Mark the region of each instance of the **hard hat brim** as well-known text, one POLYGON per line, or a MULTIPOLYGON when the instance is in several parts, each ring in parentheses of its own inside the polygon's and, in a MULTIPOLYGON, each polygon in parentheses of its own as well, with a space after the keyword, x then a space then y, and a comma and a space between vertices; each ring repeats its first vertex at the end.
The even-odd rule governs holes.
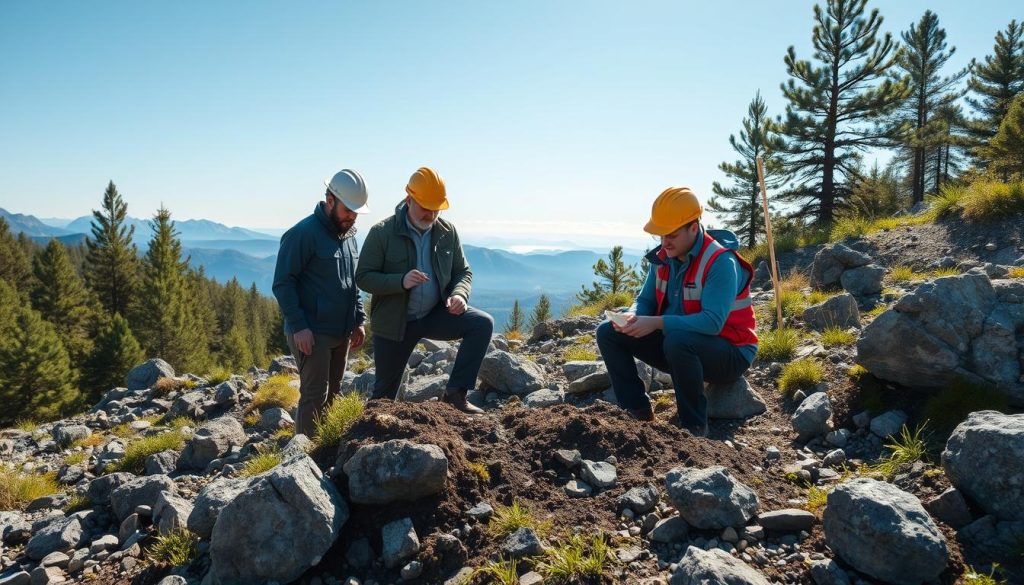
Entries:
POLYGON ((677 226, 671 227, 662 226, 654 223, 653 220, 647 222, 643 229, 646 232, 658 236, 665 236, 670 234, 679 229, 684 223, 677 226))
POLYGON ((438 204, 434 205, 425 203, 415 196, 410 194, 410 195, 416 202, 419 206, 427 210, 434 211, 441 211, 449 209, 449 203, 447 197, 438 204))

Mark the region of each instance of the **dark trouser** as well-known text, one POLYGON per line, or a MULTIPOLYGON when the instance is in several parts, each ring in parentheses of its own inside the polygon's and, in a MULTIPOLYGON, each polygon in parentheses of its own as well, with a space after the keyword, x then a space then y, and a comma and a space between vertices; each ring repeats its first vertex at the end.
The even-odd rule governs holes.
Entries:
POLYGON ((724 338, 685 331, 672 332, 666 335, 659 330, 641 338, 635 338, 615 331, 610 322, 603 322, 597 329, 597 342, 609 373, 618 402, 624 409, 635 410, 650 408, 651 404, 637 370, 634 357, 658 369, 671 374, 680 424, 685 427, 702 428, 707 422, 707 400, 704 393, 704 382, 723 383, 734 381, 748 369, 749 365, 739 350, 724 338))
POLYGON ((325 409, 329 401, 334 399, 339 394, 348 356, 349 344, 349 337, 336 337, 318 334, 314 334, 314 345, 311 355, 304 355, 295 345, 293 336, 288 334, 287 341, 298 367, 300 379, 300 397, 294 431, 311 437, 315 430, 315 420, 325 409))
POLYGON ((443 304, 439 305, 421 319, 408 321, 403 341, 394 341, 374 335, 375 386, 372 398, 396 398, 410 355, 422 338, 438 340, 462 340, 446 389, 470 390, 475 387, 477 376, 493 332, 493 319, 489 314, 469 307, 462 315, 451 315, 443 304))

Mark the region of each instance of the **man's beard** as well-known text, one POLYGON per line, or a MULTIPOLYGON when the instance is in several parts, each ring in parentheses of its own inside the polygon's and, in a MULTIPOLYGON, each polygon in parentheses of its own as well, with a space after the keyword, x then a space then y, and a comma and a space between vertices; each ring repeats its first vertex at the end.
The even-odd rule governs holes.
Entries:
POLYGON ((343 219, 336 214, 338 213, 332 213, 331 219, 336 228, 338 229, 339 233, 343 234, 347 232, 354 224, 356 220, 347 220, 343 219))
POLYGON ((423 232, 431 228, 436 221, 436 219, 425 223, 420 220, 420 219, 410 216, 410 220, 415 228, 421 232, 423 232))

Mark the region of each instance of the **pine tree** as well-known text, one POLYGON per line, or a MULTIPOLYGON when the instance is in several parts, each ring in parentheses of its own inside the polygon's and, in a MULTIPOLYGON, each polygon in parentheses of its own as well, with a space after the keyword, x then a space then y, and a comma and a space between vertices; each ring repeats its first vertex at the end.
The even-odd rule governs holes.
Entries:
POLYGON ((112 180, 105 191, 101 210, 93 210, 93 220, 91 226, 92 237, 85 240, 88 249, 86 279, 89 286, 97 295, 106 313, 111 316, 116 313, 128 316, 138 288, 138 278, 139 264, 136 247, 132 241, 135 226, 125 225, 127 217, 127 207, 112 180))
POLYGON ((594 273, 601 280, 593 282, 590 290, 584 286, 577 297, 581 302, 592 303, 597 301, 609 294, 635 294, 638 287, 639 277, 632 266, 627 266, 623 260, 623 246, 614 246, 608 255, 608 263, 602 257, 593 266, 594 273))
POLYGON ((30 295, 33 308, 38 311, 44 319, 54 325, 75 365, 80 366, 92 349, 91 333, 94 329, 95 311, 91 304, 91 299, 83 281, 73 267, 65 246, 59 240, 51 239, 44 250, 33 259, 34 285, 30 295))
POLYGON ((226 285, 221 297, 219 315, 220 329, 222 333, 221 358, 222 364, 232 370, 241 370, 253 366, 253 357, 249 339, 249 329, 247 319, 247 301, 245 293, 240 286, 236 278, 232 278, 226 285))
POLYGON ((68 412, 79 401, 80 396, 74 385, 74 375, 69 357, 56 330, 26 303, 22 301, 12 287, 0 280, 0 405, 0 425, 5 426, 20 418, 51 419, 68 412))
POLYGON ((504 330, 506 336, 513 339, 518 339, 522 337, 522 330, 524 323, 523 316, 518 299, 516 299, 511 312, 506 322, 504 330))
POLYGON ((206 277, 204 266, 200 266, 196 269, 190 269, 187 275, 189 295, 189 305, 193 322, 201 334, 203 346, 207 348, 207 355, 205 360, 195 366, 196 370, 205 372, 217 364, 217 357, 221 349, 222 341, 218 323, 217 302, 222 293, 223 287, 214 280, 206 277))
POLYGON ((994 170, 1002 175, 1004 182, 1014 178, 1018 180, 1024 180, 1024 92, 1013 101, 1007 114, 1004 118, 997 134, 993 137, 984 151, 994 170))
POLYGON ((0 217, 0 280, 9 284, 23 298, 27 298, 29 285, 31 281, 31 256, 27 251, 25 246, 18 237, 11 233, 8 223, 4 218, 0 217))
POLYGON ((531 315, 528 326, 531 330, 539 324, 551 319, 551 307, 549 299, 545 294, 540 295, 531 315))
POLYGON ((116 312, 113 317, 101 328, 96 338, 92 352, 85 364, 82 379, 82 385, 91 390, 89 398, 93 402, 109 389, 122 385, 129 370, 144 360, 144 352, 130 330, 128 321, 116 312))
POLYGON ((837 209, 844 204, 850 193, 849 179, 854 172, 858 154, 868 148, 891 145, 894 133, 892 128, 877 121, 890 114, 908 95, 909 90, 905 82, 884 77, 897 56, 891 34, 878 37, 882 19, 875 10, 865 17, 866 0, 828 0, 825 11, 816 4, 814 11, 816 25, 813 32, 814 57, 818 65, 797 58, 794 47, 789 47, 785 60, 790 80, 781 87, 788 101, 784 130, 787 139, 786 168, 797 184, 785 194, 787 199, 801 204, 794 216, 813 217, 819 225, 831 225, 837 209))
POLYGON ((905 128, 903 143, 910 165, 910 177, 912 192, 911 204, 923 201, 926 190, 926 181, 929 152, 943 142, 945 128, 941 118, 935 117, 939 108, 950 106, 963 94, 953 89, 966 74, 965 70, 946 77, 941 77, 939 72, 955 51, 955 46, 947 50, 946 31, 940 27, 937 15, 928 9, 918 22, 901 34, 905 47, 898 55, 896 66, 908 79, 912 93, 901 105, 896 114, 896 122, 905 128))
MULTIPOLYGON (((1016 20, 1012 20, 1005 31, 1000 31, 996 34, 993 54, 986 56, 982 63, 972 59, 968 84, 970 92, 966 100, 976 112, 977 118, 971 123, 971 132, 980 150, 984 147, 998 131, 1014 97, 1024 90, 1024 26, 1019 25, 1016 20)), ((987 162, 981 152, 977 152, 980 157, 979 164, 986 166, 987 162)))
POLYGON ((946 104, 937 108, 933 120, 938 129, 937 134, 929 155, 928 166, 929 173, 932 177, 932 185, 931 192, 938 193, 943 186, 963 170, 966 152, 973 142, 970 136, 970 122, 964 114, 961 106, 957 104, 946 104))
POLYGON ((839 215, 874 219, 892 216, 900 210, 907 207, 908 198, 903 187, 904 179, 900 174, 898 168, 902 164, 897 160, 893 160, 884 169, 880 169, 876 163, 867 173, 858 170, 853 181, 848 207, 839 215))
POLYGON ((252 283, 246 298, 246 307, 249 342, 253 363, 260 367, 266 367, 269 361, 268 352, 268 329, 267 324, 270 318, 266 301, 259 292, 255 283, 252 283))
POLYGON ((194 292, 188 281, 188 259, 182 259, 182 246, 175 230, 170 211, 162 206, 154 215, 153 226, 154 233, 143 263, 142 293, 136 320, 139 337, 145 346, 148 355, 166 360, 178 371, 200 371, 207 362, 208 350, 204 333, 194 319, 190 294, 194 292))
POLYGON ((718 168, 733 180, 733 187, 724 187, 717 181, 713 183, 714 196, 707 202, 708 208, 720 214, 727 227, 739 231, 746 247, 754 247, 759 234, 764 233, 764 216, 756 165, 756 160, 759 156, 763 158, 766 188, 773 189, 780 187, 784 181, 780 152, 786 147, 783 139, 776 134, 777 128, 768 116, 764 101, 758 91, 748 108, 748 117, 744 118, 738 140, 731 134, 729 140, 733 148, 742 158, 732 163, 722 162, 718 168))

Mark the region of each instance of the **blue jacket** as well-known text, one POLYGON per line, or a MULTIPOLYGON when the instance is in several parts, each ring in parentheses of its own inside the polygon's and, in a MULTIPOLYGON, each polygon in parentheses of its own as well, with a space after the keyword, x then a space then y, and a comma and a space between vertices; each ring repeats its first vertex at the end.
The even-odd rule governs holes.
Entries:
POLYGON ((281 237, 273 284, 273 291, 283 313, 285 334, 291 334, 309 328, 313 333, 339 337, 347 336, 364 321, 365 315, 360 297, 354 281, 358 252, 354 227, 341 235, 320 203, 316 207, 313 214, 300 221, 281 237))

